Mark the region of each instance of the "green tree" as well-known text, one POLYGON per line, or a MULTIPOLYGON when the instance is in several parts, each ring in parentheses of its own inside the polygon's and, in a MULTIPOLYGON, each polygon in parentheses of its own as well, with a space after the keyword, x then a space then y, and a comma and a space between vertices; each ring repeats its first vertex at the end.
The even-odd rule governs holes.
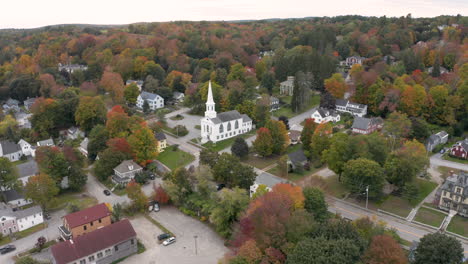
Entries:
POLYGON ((205 148, 200 151, 200 163, 206 165, 210 165, 208 166, 212 167, 216 164, 219 157, 219 153, 215 151, 211 150, 207 148, 205 148))
POLYGON ((151 130, 145 126, 133 129, 133 133, 129 136, 128 141, 135 156, 135 161, 144 166, 148 163, 152 162, 156 158, 158 154, 157 149, 157 141, 154 136, 151 130))
POLYGON ((323 152, 327 149, 329 148, 330 142, 330 136, 332 133, 332 125, 329 123, 323 123, 318 125, 312 137, 310 146, 310 150, 309 154, 311 159, 315 159, 319 161, 323 160, 323 152))
POLYGON ((440 61, 439 56, 437 53, 436 55, 432 69, 431 76, 434 77, 439 77, 441 73, 440 70, 440 61))
POLYGON ((255 106, 254 111, 254 116, 253 120, 257 127, 263 127, 270 119, 270 114, 271 116, 270 109, 270 105, 268 97, 264 96, 263 96, 261 100, 259 100, 255 106))
POLYGON ((2 190, 14 189, 18 187, 18 173, 15 166, 8 159, 4 157, 0 157, 0 186, 2 190))
POLYGON ((385 182, 383 171, 382 167, 374 161, 362 158, 360 158, 355 160, 351 160, 346 163, 342 177, 343 177, 345 185, 349 188, 352 193, 359 194, 365 193, 366 187, 369 186, 369 197, 374 198, 380 196, 382 191, 383 186, 385 182))
POLYGON ((273 141, 272 136, 269 129, 264 127, 261 127, 257 132, 257 136, 254 142, 253 143, 253 147, 255 151, 256 152, 260 155, 264 157, 270 156, 272 154, 273 148, 273 141))
POLYGON ((94 127, 99 124, 104 124, 106 119, 107 110, 104 103, 100 97, 90 97, 86 96, 80 98, 79 104, 75 114, 75 118, 76 122, 84 131, 89 132, 94 127))
POLYGON ((328 213, 327 206, 323 192, 319 189, 314 187, 305 187, 303 190, 304 198, 305 196, 304 208, 307 212, 311 213, 317 221, 323 221, 327 219, 328 217, 328 213))
POLYGON ((131 181, 126 187, 127 194, 129 198, 132 202, 132 209, 133 209, 139 212, 144 212, 146 209, 148 205, 148 199, 144 193, 143 192, 140 185, 137 183, 133 181, 131 181))
POLYGON ((106 142, 108 141, 109 137, 108 133, 105 127, 105 126, 100 124, 100 125, 95 126, 91 131, 88 138, 89 139, 88 146, 88 158, 93 162, 96 158, 98 153, 106 149, 106 142))
POLYGON ((217 232, 222 236, 226 238, 230 237, 232 233, 233 229, 233 224, 239 220, 241 214, 247 207, 249 203, 249 196, 246 190, 235 187, 235 188, 231 190, 226 188, 217 193, 215 200, 216 206, 211 213, 210 218, 211 222, 215 225, 217 232))
POLYGON ((330 147, 323 152, 323 158, 325 162, 327 162, 329 168, 336 173, 341 180, 341 175, 344 169, 345 164, 350 158, 349 140, 349 136, 344 133, 336 133, 331 137, 330 147))
POLYGON ((275 73, 267 71, 269 72, 264 73, 262 78, 261 79, 261 87, 266 88, 268 91, 270 95, 271 95, 276 82, 275 79, 274 74, 275 73))
POLYGON ((146 115, 147 114, 150 112, 150 108, 149 104, 147 100, 144 100, 143 106, 142 109, 143 107, 143 111, 146 115))
POLYGON ((266 128, 268 128, 270 132, 272 139, 272 153, 275 154, 281 154, 285 152, 288 145, 289 145, 289 141, 288 132, 285 125, 282 121, 269 120, 266 125, 266 128))
POLYGON ((259 197, 260 197, 265 194, 269 192, 268 187, 266 185, 262 184, 258 185, 258 186, 255 192, 255 193, 252 194, 252 200, 254 200, 259 197))
POLYGON ((112 221, 114 222, 119 222, 123 214, 123 208, 121 204, 119 203, 115 204, 114 203, 112 210, 112 221))
POLYGON ((408 118, 406 114, 402 113, 396 111, 390 114, 386 120, 384 126, 384 131, 387 136, 391 139, 391 148, 393 151, 402 138, 408 137, 411 131, 411 122, 408 118))
POLYGON ((224 183, 228 187, 234 187, 236 186, 245 189, 249 189, 255 180, 256 174, 253 169, 253 168, 247 165, 243 165, 237 157, 227 153, 222 153, 219 157, 217 162, 212 169, 214 180, 219 183, 224 183))
POLYGON ((99 160, 96 161, 94 167, 94 172, 97 178, 101 181, 106 181, 113 173, 113 169, 117 166, 123 161, 126 160, 131 159, 131 156, 127 153, 116 151, 109 148, 99 153, 99 160))
POLYGON ((231 147, 231 151, 233 154, 241 159, 243 159, 247 157, 249 153, 249 148, 246 141, 241 137, 237 137, 231 147))
POLYGON ((463 263, 463 248, 459 240, 455 238, 439 233, 431 233, 433 234, 428 234, 421 238, 418 246, 415 252, 415 264, 425 264, 429 263, 434 264, 459 264, 463 263))
POLYGON ((291 101, 291 108, 294 113, 298 112, 305 109, 305 108, 308 104, 310 95, 311 83, 311 76, 300 71, 300 72, 297 73, 295 77, 293 93, 291 101))
POLYGON ((227 81, 231 81, 236 80, 245 81, 245 75, 244 77, 245 72, 245 68, 244 67, 241 63, 236 63, 238 64, 234 64, 230 67, 230 71, 227 77, 227 81))
POLYGON ((84 172, 81 167, 79 167, 76 165, 71 165, 69 166, 68 175, 68 180, 69 188, 75 191, 77 191, 81 190, 85 187, 87 180, 87 176, 84 172))
POLYGON ((41 173, 41 174, 34 176, 30 177, 24 189, 25 197, 32 200, 43 208, 43 210, 47 210, 53 199, 59 192, 59 188, 56 186, 56 182, 50 177, 46 174, 41 173))
POLYGON ((312 118, 306 118, 305 121, 304 127, 301 133, 301 140, 303 144, 303 148, 305 152, 310 153, 311 145, 312 141, 312 137, 317 127, 317 125, 312 118))
POLYGON ((19 258, 15 261, 15 264, 40 264, 42 263, 38 261, 30 256, 27 256, 19 258))
POLYGON ((128 103, 133 104, 133 105, 136 104, 137 99, 140 92, 138 87, 135 83, 131 83, 125 87, 124 93, 124 97, 128 103))

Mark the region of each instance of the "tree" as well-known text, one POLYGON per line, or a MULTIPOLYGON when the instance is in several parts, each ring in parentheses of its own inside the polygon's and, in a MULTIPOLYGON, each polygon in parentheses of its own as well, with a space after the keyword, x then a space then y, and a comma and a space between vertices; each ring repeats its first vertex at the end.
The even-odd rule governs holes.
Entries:
POLYGON ((262 78, 261 79, 261 87, 265 88, 268 90, 269 94, 272 94, 273 89, 275 84, 275 80, 274 73, 269 71, 264 73, 262 78))
POLYGON ((91 131, 88 137, 89 138, 88 147, 88 158, 93 162, 96 158, 98 153, 106 149, 106 143, 109 138, 109 136, 105 126, 101 125, 96 125, 91 131))
POLYGON ((298 72, 297 72, 295 77, 293 93, 291 101, 291 107, 292 111, 296 113, 297 112, 303 110, 307 106, 309 101, 310 93, 312 78, 309 74, 304 74, 304 73, 300 71, 298 72))
POLYGON ((149 128, 145 126, 141 126, 141 127, 133 129, 133 133, 129 136, 128 141, 135 156, 135 161, 144 166, 148 163, 153 161, 158 155, 157 148, 157 141, 154 136, 152 132, 149 128))
POLYGON ((311 145, 312 141, 312 137, 317 127, 317 125, 312 118, 306 118, 305 121, 304 127, 301 133, 301 140, 303 144, 303 147, 304 151, 310 153, 311 145))
POLYGON ((58 194, 59 190, 60 189, 56 186, 56 182, 50 177, 46 174, 41 173, 41 174, 34 176, 30 177, 24 189, 25 197, 32 200, 41 206, 45 211, 52 201, 54 197, 58 194))
POLYGON ((229 73, 227 77, 227 81, 237 80, 244 81, 245 81, 245 75, 244 77, 245 72, 245 68, 244 67, 241 63, 236 63, 238 64, 233 64, 230 68, 230 69, 229 73))
POLYGON ((6 136, 7 134, 7 130, 10 128, 14 128, 17 126, 17 122, 13 116, 11 115, 6 115, 2 121, 0 123, 0 136, 6 136))
POLYGON ((164 181, 163 186, 164 190, 166 191, 170 198, 172 202, 176 205, 180 205, 193 191, 193 186, 189 180, 190 176, 189 172, 184 168, 179 168, 171 172, 167 180, 164 181))
POLYGON ((215 199, 216 203, 216 207, 212 211, 210 216, 210 220, 215 226, 218 233, 222 236, 227 238, 231 236, 232 232, 232 224, 238 221, 241 214, 248 205, 249 201, 249 196, 246 190, 236 187, 232 190, 225 188, 217 193, 215 199))
POLYGON ((331 137, 330 147, 323 152, 323 158, 325 162, 327 162, 329 168, 336 173, 339 177, 340 180, 343 170, 346 163, 350 158, 349 137, 346 133, 336 133, 331 137))
POLYGON ((243 159, 247 157, 249 153, 249 148, 245 140, 241 137, 237 137, 231 147, 231 151, 233 154, 241 159, 243 159))
POLYGON ((215 151, 211 150, 207 148, 205 148, 200 151, 200 163, 205 165, 209 165, 211 168, 216 164, 219 157, 219 153, 215 151))
POLYGON ((304 208, 304 204, 305 198, 303 194, 302 189, 300 186, 294 186, 290 184, 284 183, 279 183, 274 186, 272 190, 273 191, 277 193, 283 194, 289 197, 293 203, 293 208, 296 209, 300 209, 304 208))
POLYGON ((320 107, 328 109, 335 109, 336 105, 336 99, 327 91, 326 90, 320 98, 320 107))
POLYGON ((124 85, 123 80, 120 74, 119 73, 111 72, 105 71, 107 72, 104 72, 100 81, 99 84, 104 90, 110 93, 113 100, 115 103, 123 102, 124 94, 124 85))
POLYGON ((107 114, 106 128, 110 138, 121 137, 127 137, 130 133, 131 122, 129 115, 125 111, 122 106, 116 104, 107 114))
POLYGON ((459 240, 441 233, 431 233, 433 234, 428 234, 421 238, 418 246, 415 252, 415 264, 424 264, 428 263, 439 264, 444 264, 448 263, 455 264, 462 264, 464 255, 463 252, 463 248, 459 240))
POLYGON ((286 149, 289 144, 289 138, 287 130, 285 124, 281 121, 269 120, 266 125, 266 128, 269 129, 271 135, 272 141, 272 153, 275 154, 281 154, 286 151, 286 149))
POLYGON ((59 187, 63 179, 68 176, 69 168, 71 165, 67 161, 63 152, 57 147, 38 147, 36 151, 36 157, 35 157, 41 172, 46 174, 52 178, 56 183, 59 187))
POLYGON ((109 148, 99 153, 99 160, 96 161, 94 167, 94 172, 97 178, 101 181, 106 181, 113 173, 113 169, 121 163, 122 161, 130 159, 132 156, 127 153, 119 152, 109 148))
POLYGON ((288 254, 286 264, 348 264, 346 263, 353 264, 359 262, 360 254, 359 246, 349 239, 336 239, 328 240, 324 237, 312 238, 314 239, 309 238, 298 243, 290 254, 288 254))
POLYGON ((333 97, 338 98, 344 98, 344 95, 347 90, 347 87, 345 82, 341 74, 339 73, 335 73, 329 78, 324 81, 326 91, 330 93, 333 97))
POLYGON ((140 91, 138 87, 135 83, 131 83, 125 87, 124 94, 125 100, 129 103, 133 105, 136 104, 137 99, 139 95, 140 91))
POLYGON ((4 157, 0 157, 0 188, 3 190, 15 189, 18 185, 18 173, 15 166, 8 159, 4 157))
POLYGON ((42 263, 38 261, 30 256, 26 256, 24 257, 18 258, 15 263, 16 264, 40 264, 42 263))
POLYGON ((159 203, 162 204, 166 204, 169 202, 170 198, 169 196, 162 186, 160 185, 156 186, 153 182, 153 188, 154 192, 153 199, 159 203))
POLYGON ((133 181, 129 182, 126 187, 127 194, 129 198, 132 202, 132 206, 134 210, 141 212, 143 212, 146 210, 148 203, 147 204, 148 199, 144 193, 143 192, 140 185, 137 183, 133 181))
POLYGON ((408 118, 406 114, 397 111, 390 114, 385 122, 384 127, 384 131, 392 140, 391 148, 393 151, 402 138, 406 138, 410 134, 411 130, 411 122, 408 118))
POLYGON ((121 204, 119 203, 117 203, 113 205, 112 210, 112 220, 114 223, 120 221, 121 218, 123 213, 123 208, 121 204))
POLYGON ((87 181, 87 176, 82 169, 82 168, 77 166, 77 165, 72 164, 69 166, 68 175, 68 184, 70 189, 76 191, 82 190, 85 186, 87 181))
POLYGON ((288 118, 285 116, 281 116, 277 119, 282 122, 283 122, 286 128, 286 130, 289 130, 290 129, 289 122, 288 118))
POLYGON ((36 249, 40 252, 41 252, 45 245, 47 241, 47 239, 43 236, 42 236, 38 238, 35 247, 36 245, 36 249))
POLYGON ((267 96, 263 96, 262 99, 259 100, 255 106, 254 111, 254 116, 253 120, 257 127, 263 127, 270 119, 271 112, 270 111, 270 101, 267 96))
POLYGON ((270 156, 272 154, 273 148, 273 141, 272 136, 269 129, 264 127, 262 127, 257 131, 257 135, 255 140, 253 143, 253 147, 256 152, 260 155, 264 157, 270 156))
POLYGON ((261 251, 257 246, 255 240, 251 239, 247 241, 239 248, 238 255, 239 256, 243 258, 248 262, 246 263, 258 263, 262 260, 263 255, 261 251))
POLYGON ((236 186, 245 189, 249 189, 255 180, 256 174, 253 169, 253 168, 247 165, 243 165, 237 157, 227 153, 222 153, 219 157, 217 162, 212 169, 214 180, 219 183, 224 183, 228 187, 234 187, 236 186))
POLYGON ((370 246, 365 253, 363 257, 366 264, 392 264, 396 263, 403 264, 409 263, 400 245, 391 237, 387 235, 379 235, 373 237, 370 246))
POLYGON ((379 164, 374 161, 363 158, 358 158, 360 159, 351 160, 346 163, 342 177, 343 177, 345 185, 349 188, 352 193, 359 194, 365 193, 366 187, 369 186, 369 197, 374 198, 380 196, 385 181, 384 177, 383 170, 379 164))
POLYGON ((100 97, 91 97, 85 96, 80 98, 79 104, 75 114, 75 118, 76 122, 84 131, 89 132, 95 126, 100 124, 104 124, 106 118, 107 110, 104 103, 100 97))
POLYGON ((436 54, 434 62, 431 73, 432 78, 433 77, 439 77, 441 73, 440 68, 440 61, 439 56, 440 55, 436 54))
POLYGON ((310 150, 309 154, 312 159, 323 160, 323 153, 325 150, 329 148, 330 142, 330 136, 332 133, 332 126, 330 122, 326 123, 319 124, 313 134, 310 146, 310 150))
POLYGON ((260 197, 268 192, 269 192, 269 190, 267 186, 263 184, 262 184, 258 185, 258 186, 255 192, 255 193, 252 194, 252 198, 253 200, 259 197, 260 197))
POLYGON ((323 221, 327 219, 328 217, 328 213, 327 206, 323 192, 319 189, 314 187, 305 187, 303 190, 303 194, 305 198, 304 205, 304 209, 308 212, 312 214, 317 221, 323 221))

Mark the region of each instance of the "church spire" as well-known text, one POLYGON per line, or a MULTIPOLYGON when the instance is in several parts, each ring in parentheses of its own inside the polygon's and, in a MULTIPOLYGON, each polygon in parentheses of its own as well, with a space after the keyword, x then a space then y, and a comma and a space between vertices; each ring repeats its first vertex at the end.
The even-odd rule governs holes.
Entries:
POLYGON ((212 92, 211 81, 209 81, 208 88, 208 92, 206 106, 205 117, 211 118, 215 118, 217 114, 215 110, 215 103, 214 101, 212 92))

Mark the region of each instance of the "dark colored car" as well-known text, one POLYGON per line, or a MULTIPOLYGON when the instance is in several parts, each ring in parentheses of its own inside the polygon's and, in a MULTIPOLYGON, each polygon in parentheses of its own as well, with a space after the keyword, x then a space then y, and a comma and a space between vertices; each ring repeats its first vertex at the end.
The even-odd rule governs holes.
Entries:
POLYGON ((6 254, 17 249, 16 248, 14 245, 8 245, 2 248, 0 248, 0 253, 3 254, 1 255, 6 254))
POLYGON ((110 191, 106 189, 106 190, 103 191, 103 192, 106 196, 110 196, 111 194, 111 192, 110 191))
POLYGON ((158 240, 161 241, 166 239, 170 237, 170 234, 166 233, 165 233, 158 235, 158 240))
POLYGON ((156 178, 154 173, 150 173, 149 175, 149 179, 151 180, 155 180, 155 178, 156 178))
POLYGON ((48 213, 44 213, 43 215, 46 220, 50 220, 51 218, 50 214, 48 213))
POLYGON ((219 191, 226 187, 226 185, 222 183, 220 184, 218 184, 216 188, 217 190, 218 191, 219 191))

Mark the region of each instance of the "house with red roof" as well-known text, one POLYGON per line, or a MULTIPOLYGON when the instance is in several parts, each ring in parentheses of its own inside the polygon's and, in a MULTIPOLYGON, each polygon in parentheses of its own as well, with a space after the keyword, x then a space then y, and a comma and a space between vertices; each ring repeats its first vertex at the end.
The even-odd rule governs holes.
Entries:
POLYGON ((133 254, 137 252, 137 242, 136 233, 128 219, 123 220, 103 227, 69 240, 56 244, 51 247, 52 261, 53 264, 88 264, 92 263, 109 264, 133 254))
POLYGON ((101 203, 92 207, 76 212, 63 216, 63 225, 59 227, 60 235, 64 240, 77 238, 77 237, 94 231, 98 229, 106 226, 111 225, 111 212, 108 207, 105 203, 101 203))

